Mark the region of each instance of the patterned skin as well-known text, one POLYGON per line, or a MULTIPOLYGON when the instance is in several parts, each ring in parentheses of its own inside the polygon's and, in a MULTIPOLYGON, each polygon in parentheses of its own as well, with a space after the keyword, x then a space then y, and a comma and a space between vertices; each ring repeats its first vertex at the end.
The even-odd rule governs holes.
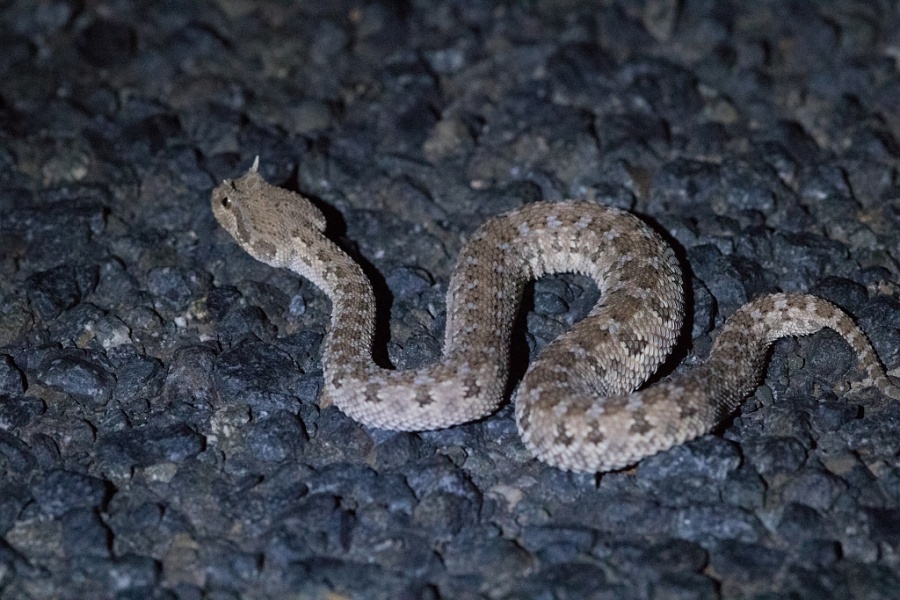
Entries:
POLYGON ((225 181, 212 192, 211 205, 217 220, 250 255, 270 265, 290 269, 316 284, 332 301, 331 327, 323 345, 324 399, 366 426, 405 431, 437 429, 468 422, 490 414, 501 404, 507 379, 510 336, 525 283, 548 273, 577 272, 593 278, 602 295, 588 316, 548 346, 532 363, 514 395, 517 425, 525 445, 541 460, 562 469, 592 473, 618 469, 710 431, 757 387, 762 375, 767 348, 780 337, 807 335, 827 327, 839 333, 856 352, 864 386, 874 386, 890 397, 900 399, 900 391, 889 379, 864 333, 845 312, 825 300, 804 294, 777 294, 761 297, 740 308, 725 323, 706 362, 686 374, 634 392, 658 367, 674 345, 683 317, 683 296, 680 270, 670 247, 638 218, 624 211, 587 202, 536 203, 491 219, 478 229, 460 253, 447 295, 447 322, 442 356, 435 364, 408 371, 386 370, 371 361, 376 299, 360 266, 325 236, 325 217, 311 202, 297 194, 267 184, 254 167, 242 178, 225 181))

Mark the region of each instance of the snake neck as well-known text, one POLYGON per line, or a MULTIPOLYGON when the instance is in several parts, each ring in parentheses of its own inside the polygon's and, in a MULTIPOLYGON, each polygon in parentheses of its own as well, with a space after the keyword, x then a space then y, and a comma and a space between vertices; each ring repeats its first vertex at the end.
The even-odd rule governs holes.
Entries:
POLYGON ((375 299, 371 284, 360 266, 335 244, 322 236, 316 243, 314 252, 305 251, 302 256, 293 257, 291 268, 315 284, 331 300, 332 312, 330 326, 323 343, 323 356, 332 358, 323 364, 326 372, 336 368, 367 371, 377 368, 372 358, 372 345, 374 333, 375 299))

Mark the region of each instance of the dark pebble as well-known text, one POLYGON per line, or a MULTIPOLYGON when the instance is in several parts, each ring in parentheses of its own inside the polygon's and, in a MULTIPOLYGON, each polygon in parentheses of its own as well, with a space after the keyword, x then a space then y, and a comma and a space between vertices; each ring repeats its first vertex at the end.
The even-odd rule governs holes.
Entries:
POLYGON ((427 272, 422 269, 409 267, 402 267, 393 270, 386 276, 385 280, 392 293, 398 298, 404 297, 420 293, 430 288, 433 283, 431 276, 427 272))
POLYGON ((817 404, 812 415, 812 424, 816 427, 823 431, 836 431, 862 414, 859 405, 853 403, 849 403, 845 400, 824 400, 817 404))
POLYGON ((7 355, 0 355, 0 395, 6 395, 10 396, 23 393, 25 390, 25 378, 22 372, 19 370, 11 357, 7 355))
POLYGON ((867 333, 875 348, 884 364, 890 368, 898 364, 900 357, 900 301, 890 296, 880 295, 875 297, 856 316, 859 323, 867 333))
POLYGON ((787 559, 785 553, 777 549, 756 544, 735 540, 731 540, 718 543, 710 556, 710 570, 715 577, 732 581, 739 584, 754 583, 766 586, 781 570, 787 559))
POLYGON ((118 317, 102 310, 90 303, 83 303, 73 309, 68 311, 54 322, 49 329, 50 333, 54 340, 64 345, 74 344, 79 341, 85 348, 99 352, 110 351, 114 353, 116 348, 129 348, 128 344, 132 341, 132 332, 130 327, 118 317))
POLYGON ((29 423, 38 415, 44 412, 45 406, 43 402, 36 398, 28 396, 14 396, 12 397, 0 397, 0 429, 11 430, 17 430, 23 427, 29 423))
POLYGON ((761 508, 764 504, 766 491, 766 484, 757 472, 747 465, 743 466, 729 474, 722 491, 723 499, 733 505, 752 510, 761 508))
POLYGON ((851 314, 858 314, 868 302, 869 297, 864 285, 848 279, 831 276, 820 281, 808 292, 830 301, 851 314))
POLYGON ((578 528, 546 527, 528 527, 523 533, 521 542, 525 549, 534 553, 543 564, 564 564, 592 547, 595 539, 595 534, 591 531, 578 528))
POLYGON ((807 467, 798 473, 782 490, 782 497, 785 501, 799 503, 820 510, 826 510, 830 508, 841 494, 847 489, 847 484, 834 475, 823 470, 807 467))
POLYGON ((683 504, 714 501, 718 496, 716 482, 724 481, 740 464, 742 458, 736 446, 726 440, 710 436, 706 436, 687 444, 681 445, 648 458, 641 462, 638 466, 636 483, 642 488, 648 491, 661 491, 663 500, 679 497, 683 504))
POLYGON ((7 471, 23 475, 27 474, 37 465, 37 461, 29 446, 13 434, 0 430, 0 460, 5 464, 7 471))
POLYGON ((831 531, 826 517, 821 513, 808 505, 795 503, 785 504, 776 527, 777 532, 790 546, 795 546, 812 539, 827 539, 836 533, 831 531))
POLYGON ((611 600, 627 597, 628 589, 625 584, 614 582, 603 566, 589 563, 571 563, 563 565, 549 565, 528 575, 517 578, 513 583, 509 592, 504 598, 510 600, 518 598, 575 598, 583 596, 586 590, 590 590, 590 597, 600 600, 611 600))
POLYGON ((668 212, 673 209, 677 212, 691 211, 696 206, 709 206, 715 197, 721 190, 719 166, 704 162, 681 159, 667 164, 655 174, 648 208, 649 212, 668 212))
POLYGON ((415 508, 413 518, 416 523, 427 530, 444 531, 454 533, 466 526, 474 524, 473 511, 477 511, 483 501, 479 491, 468 479, 463 472, 445 459, 435 457, 416 464, 414 469, 407 465, 406 480, 420 502, 415 508))
POLYGON ((691 294, 693 310, 691 321, 688 323, 691 327, 691 333, 692 337, 696 338, 705 333, 709 333, 714 328, 716 312, 716 300, 707 288, 700 280, 695 279, 691 281, 691 294))
POLYGON ((799 558, 799 562, 804 565, 809 565, 812 569, 821 568, 828 568, 833 566, 841 557, 841 548, 839 542, 833 540, 823 539, 807 539, 797 546, 795 554, 799 558))
POLYGON ((60 516, 74 509, 101 507, 110 491, 108 484, 101 479, 75 472, 58 469, 50 472, 31 487, 32 494, 43 511, 54 516, 60 516))
POLYGON ((698 573, 665 573, 653 586, 653 600, 717 600, 721 597, 718 582, 712 578, 698 573))
POLYGON ((115 598, 160 598, 167 600, 168 594, 154 591, 150 592, 158 582, 160 568, 158 563, 150 557, 127 553, 112 559, 85 557, 77 561, 79 570, 90 576, 89 582, 101 585, 107 589, 111 588, 119 591, 115 598))
POLYGON ((100 437, 99 444, 99 452, 105 463, 145 467, 164 462, 180 463, 202 451, 205 441, 204 436, 183 424, 178 423, 170 425, 149 425, 122 431, 111 432, 100 437))
POLYGON ((413 521, 415 525, 426 531, 437 531, 444 532, 448 535, 454 535, 467 526, 471 526, 477 524, 473 514, 477 509, 478 503, 469 498, 444 491, 432 491, 421 496, 413 511, 413 521))
POLYGON ((574 300, 574 295, 571 289, 565 282, 560 279, 548 279, 550 278, 535 283, 534 300, 534 311, 542 315, 553 316, 564 314, 569 310, 569 303, 574 300))
POLYGON ((246 445, 245 450, 255 460, 266 462, 282 462, 286 460, 296 460, 296 454, 302 451, 306 437, 302 425, 294 414, 284 411, 278 411, 251 424, 244 433, 244 437, 246 445))
POLYGON ((363 456, 368 456, 374 445, 373 439, 364 427, 348 418, 336 408, 332 406, 320 411, 313 426, 306 424, 309 431, 315 431, 314 437, 316 444, 309 448, 304 461, 313 466, 327 465, 336 462, 355 462, 363 456))
POLYGON ((115 388, 115 376, 102 366, 84 357, 72 355, 64 355, 51 358, 43 363, 38 372, 38 380, 49 387, 69 394, 81 402, 93 407, 101 407, 106 405, 109 401, 115 388))
POLYGON ((223 317, 218 331, 220 338, 230 343, 235 343, 247 337, 265 338, 272 337, 276 332, 275 326, 270 323, 264 311, 256 306, 245 306, 229 310, 223 317))
POLYGON ((277 565, 287 565, 319 555, 329 555, 338 553, 349 547, 356 521, 351 512, 341 509, 337 498, 327 494, 308 495, 294 506, 289 514, 279 519, 265 551, 266 562, 277 565))
POLYGON ((689 540, 707 543, 712 540, 738 540, 746 542, 755 542, 764 537, 765 530, 763 525, 753 513, 738 508, 722 505, 701 505, 679 509, 675 526, 675 530, 679 537, 689 540))
MULTIPOLYGON (((17 518, 22 510, 31 499, 26 489, 16 482, 7 481, 0 484, 0 527, 5 531, 9 529, 17 518)), ((2 549, 0 549, 0 555, 2 555, 2 549)))
POLYGON ((210 275, 194 270, 188 270, 169 267, 160 267, 151 270, 147 276, 147 285, 149 290, 160 302, 162 306, 169 310, 176 311, 183 311, 194 298, 205 291, 208 287, 211 280, 210 275))
POLYGON ((254 552, 241 551, 230 544, 222 544, 215 547, 207 548, 206 553, 210 562, 205 572, 211 586, 227 589, 233 589, 246 586, 257 579, 263 563, 263 557, 254 552))
POLYGON ((382 469, 394 469, 423 458, 428 453, 428 449, 420 437, 414 433, 400 432, 395 432, 382 441, 378 442, 375 448, 375 465, 382 469))
POLYGON ((896 434, 897 429, 900 425, 900 402, 894 401, 877 414, 866 415, 862 418, 851 421, 840 429, 840 433, 845 440, 849 449, 856 452, 867 461, 882 457, 896 456, 900 449, 900 438, 896 434))
POLYGON ((843 244, 811 233, 786 233, 776 235, 772 237, 774 261, 778 264, 792 265, 783 285, 791 289, 810 289, 816 282, 821 273, 826 272, 828 265, 833 264, 846 254, 847 250, 843 244))
POLYGON ((151 398, 156 396, 161 391, 163 384, 163 364, 157 359, 149 356, 137 354, 129 357, 116 369, 116 386, 114 394, 114 398, 119 401, 126 402, 133 398, 140 396, 151 398))
POLYGON ((725 191, 724 198, 725 208, 719 212, 748 211, 758 211, 764 213, 773 213, 780 202, 779 196, 787 195, 788 191, 773 169, 761 161, 750 162, 746 160, 731 159, 724 162, 721 168, 722 185, 725 191))
POLYGON ((90 62, 98 66, 107 67, 123 63, 131 58, 136 50, 137 38, 135 31, 129 24, 103 19, 98 19, 85 28, 81 35, 79 46, 80 50, 90 62))
POLYGON ((869 508, 864 510, 863 513, 866 517, 867 524, 873 534, 875 541, 890 544, 896 544, 900 539, 900 509, 894 508, 869 508))
POLYGON ((3 539, 0 537, 0 563, 8 575, 3 579, 6 584, 13 576, 33 578, 46 578, 48 573, 36 565, 31 564, 25 556, 18 552, 3 539))
POLYGON ((78 304, 82 297, 82 291, 74 271, 68 267, 60 267, 31 276, 28 282, 28 292, 31 303, 43 319, 51 319, 57 317, 64 311, 78 304))
POLYGON ((606 78, 611 76, 613 64, 611 60, 599 45, 581 42, 576 44, 571 42, 563 45, 550 56, 547 61, 548 76, 558 81, 561 86, 573 94, 579 94, 587 88, 602 83, 606 78))
POLYGON ((96 512, 90 508, 75 508, 63 514, 61 519, 62 529, 62 541, 63 549, 70 558, 89 556, 102 557, 110 557, 111 534, 96 512))
POLYGON ((693 246, 688 253, 688 260, 695 275, 709 291, 715 299, 720 317, 730 316, 734 311, 750 299, 772 290, 768 278, 759 265, 736 256, 724 256, 718 248, 710 244, 693 246))
POLYGON ((228 313, 232 306, 238 303, 241 298, 241 293, 235 286, 219 286, 210 290, 206 297, 206 308, 215 319, 220 320, 228 313))
POLYGON ((299 375, 297 368, 290 356, 276 347, 254 339, 248 338, 229 351, 218 356, 215 362, 216 383, 223 397, 238 400, 260 411, 287 410, 296 410, 298 405, 293 387, 299 375))
POLYGON ((449 573, 456 576, 476 576, 496 580, 497 574, 512 580, 530 571, 534 563, 530 555, 513 541, 498 536, 496 532, 476 528, 463 531, 454 536, 446 546, 442 554, 444 563, 449 573))
POLYGON ((794 438, 766 437, 743 444, 744 451, 748 461, 758 472, 764 476, 786 471, 792 472, 799 468, 805 460, 807 451, 801 442, 794 438))
POLYGON ((103 306, 115 307, 128 304, 140 291, 137 279, 131 274, 120 260, 110 259, 100 265, 98 283, 92 294, 92 300, 103 306))

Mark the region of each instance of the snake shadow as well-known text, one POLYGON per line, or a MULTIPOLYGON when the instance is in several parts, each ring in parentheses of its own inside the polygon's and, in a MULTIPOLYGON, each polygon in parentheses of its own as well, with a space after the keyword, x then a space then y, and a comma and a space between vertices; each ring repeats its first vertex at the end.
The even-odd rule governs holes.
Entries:
POLYGON ((391 339, 390 322, 394 297, 383 274, 360 252, 357 242, 347 236, 347 222, 342 212, 333 205, 320 197, 298 188, 296 177, 292 177, 289 184, 281 184, 284 188, 295 192, 305 197, 322 212, 326 220, 325 235, 360 266, 372 287, 375 299, 375 320, 373 342, 371 350, 374 362, 380 367, 387 369, 395 369, 396 367, 389 358, 388 345, 391 339))

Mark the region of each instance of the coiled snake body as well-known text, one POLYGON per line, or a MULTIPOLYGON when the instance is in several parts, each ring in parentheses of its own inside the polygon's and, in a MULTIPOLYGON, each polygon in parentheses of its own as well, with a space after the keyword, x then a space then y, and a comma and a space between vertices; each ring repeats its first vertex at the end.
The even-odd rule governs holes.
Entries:
POLYGON ((375 314, 374 291, 360 267, 324 235, 325 219, 321 212, 302 196, 267 184, 254 167, 243 178, 225 181, 212 192, 212 209, 220 224, 255 258, 276 267, 285 267, 310 280, 332 299, 331 327, 323 345, 324 394, 346 414, 368 426, 397 430, 430 430, 467 422, 492 413, 502 401, 507 378, 511 329, 525 283, 547 273, 578 272, 593 278, 602 295, 588 316, 543 350, 530 365, 515 394, 517 425, 525 445, 540 459, 562 469, 591 472, 615 470, 710 431, 759 384, 768 345, 782 336, 811 334, 826 326, 838 332, 856 352, 864 385, 873 385, 893 398, 900 398, 900 390, 890 383, 867 337, 846 313, 823 299, 803 294, 775 294, 761 297, 740 308, 724 324, 706 362, 690 372, 636 392, 671 350, 681 325, 683 310, 681 275, 672 250, 654 231, 628 212, 587 202, 536 203, 486 221, 473 235, 460 254, 449 286, 444 350, 438 363, 416 370, 392 371, 375 365, 371 353, 375 314))

